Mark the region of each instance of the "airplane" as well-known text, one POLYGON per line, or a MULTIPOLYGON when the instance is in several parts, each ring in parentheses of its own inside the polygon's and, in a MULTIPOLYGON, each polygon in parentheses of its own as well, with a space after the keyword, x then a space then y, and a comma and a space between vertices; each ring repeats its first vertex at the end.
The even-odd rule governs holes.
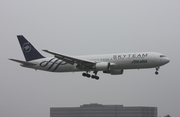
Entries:
POLYGON ((64 55, 66 54, 61 54, 47 50, 41 50, 54 56, 52 57, 45 57, 37 51, 37 49, 22 35, 17 35, 17 37, 26 61, 19 60, 15 59, 8 59, 19 63, 22 67, 31 68, 37 70, 42 70, 52 72, 83 72, 82 76, 98 80, 100 78, 97 75, 98 72, 101 71, 104 73, 114 75, 122 75, 124 72, 124 70, 131 69, 139 69, 154 68, 156 69, 155 74, 158 75, 159 67, 165 65, 171 60, 168 58, 163 54, 155 52, 146 52, 124 53, 110 54, 94 55, 74 56, 64 55), (90 75, 90 72, 93 72, 93 75, 90 75))

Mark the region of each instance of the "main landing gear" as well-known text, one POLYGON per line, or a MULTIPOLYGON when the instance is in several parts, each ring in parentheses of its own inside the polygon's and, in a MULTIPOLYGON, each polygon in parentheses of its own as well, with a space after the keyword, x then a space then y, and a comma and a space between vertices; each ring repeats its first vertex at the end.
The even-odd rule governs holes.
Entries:
POLYGON ((97 71, 92 72, 96 75, 92 75, 92 77, 89 73, 88 75, 88 72, 84 73, 82 73, 82 76, 90 78, 91 77, 93 79, 99 80, 99 76, 97 76, 97 71))
POLYGON ((159 73, 158 72, 160 67, 156 67, 156 71, 155 74, 158 75, 159 73))

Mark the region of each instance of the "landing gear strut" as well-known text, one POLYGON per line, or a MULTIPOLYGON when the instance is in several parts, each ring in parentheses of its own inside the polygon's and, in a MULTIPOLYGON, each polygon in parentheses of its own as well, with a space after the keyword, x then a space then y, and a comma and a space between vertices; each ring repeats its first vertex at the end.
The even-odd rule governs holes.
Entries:
POLYGON ((156 71, 155 74, 158 75, 158 71, 160 67, 156 67, 156 71))

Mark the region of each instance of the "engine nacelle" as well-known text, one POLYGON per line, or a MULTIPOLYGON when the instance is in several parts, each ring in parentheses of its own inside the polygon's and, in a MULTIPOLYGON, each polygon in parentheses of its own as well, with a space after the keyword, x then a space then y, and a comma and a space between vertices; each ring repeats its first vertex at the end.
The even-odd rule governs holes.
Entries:
POLYGON ((95 69, 97 71, 108 71, 110 68, 110 63, 106 62, 98 62, 100 63, 96 63, 96 65, 92 68, 95 69))
POLYGON ((123 69, 119 69, 115 70, 103 71, 103 73, 105 73, 113 75, 122 75, 124 71, 123 69))

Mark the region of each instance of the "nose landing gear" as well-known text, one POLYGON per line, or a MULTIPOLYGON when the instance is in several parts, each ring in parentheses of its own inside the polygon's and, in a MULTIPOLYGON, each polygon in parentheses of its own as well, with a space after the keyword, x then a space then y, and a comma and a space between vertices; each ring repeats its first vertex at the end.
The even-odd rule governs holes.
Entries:
POLYGON ((156 71, 155 74, 158 75, 160 73, 158 72, 160 67, 156 67, 156 71))

